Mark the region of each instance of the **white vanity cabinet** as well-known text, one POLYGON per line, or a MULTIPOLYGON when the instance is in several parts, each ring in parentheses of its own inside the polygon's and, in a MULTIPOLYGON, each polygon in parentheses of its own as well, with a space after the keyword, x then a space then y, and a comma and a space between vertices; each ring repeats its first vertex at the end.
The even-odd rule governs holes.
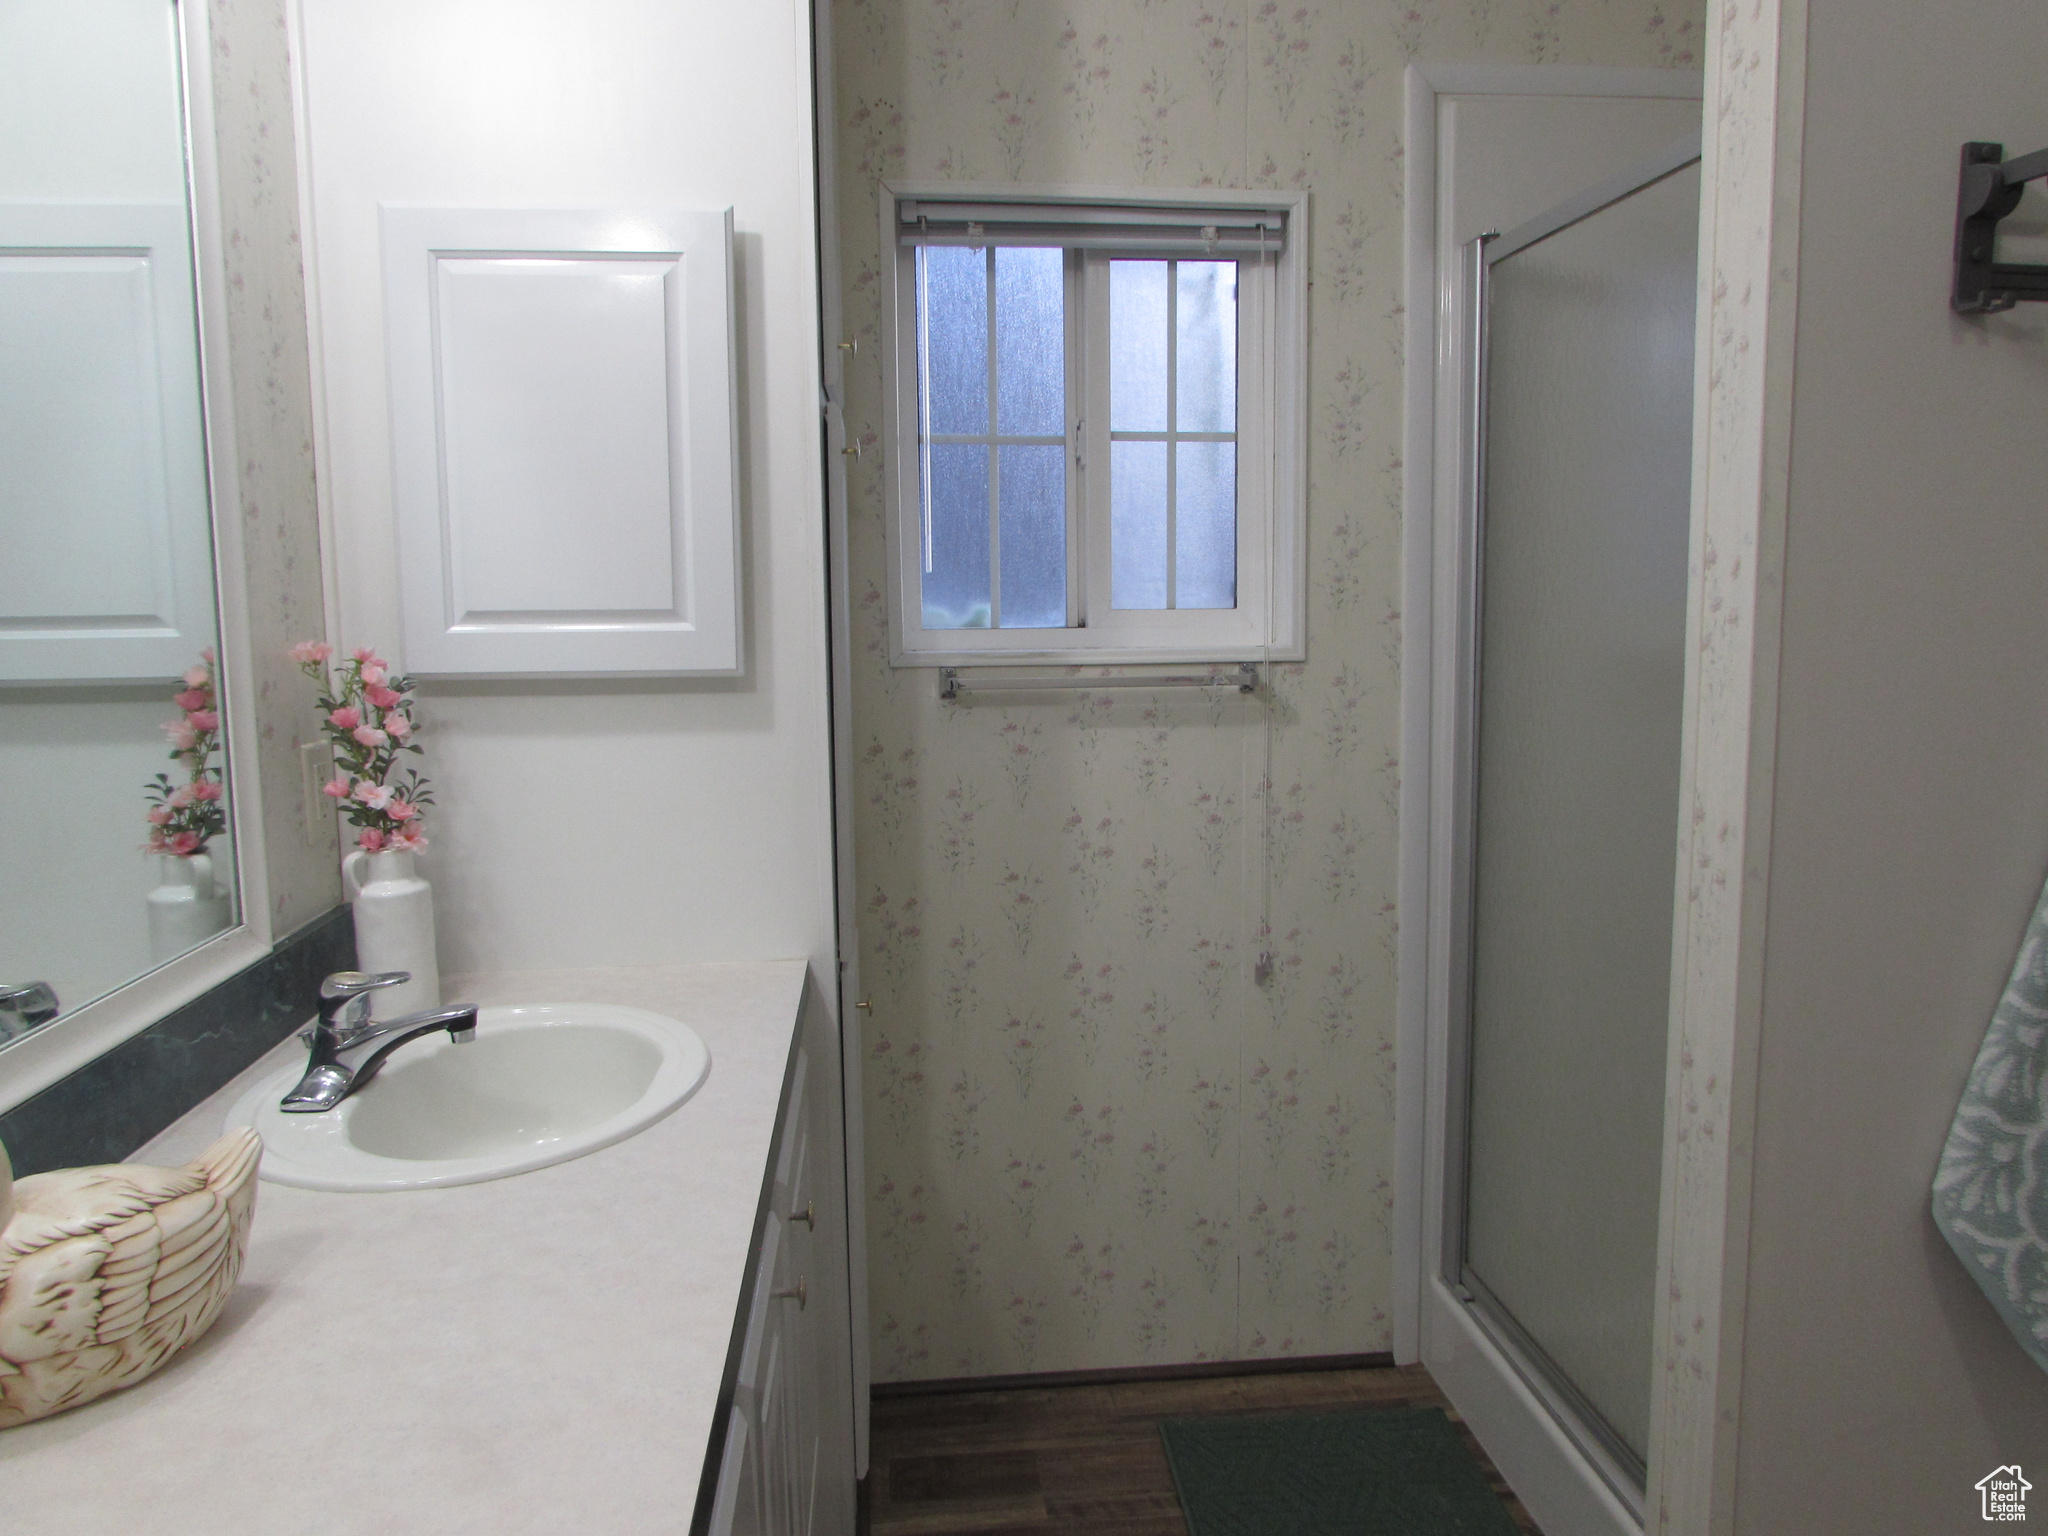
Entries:
POLYGON ((794 1046, 759 1221, 759 1242, 745 1309, 733 1336, 738 1359, 728 1365, 730 1396, 708 1513, 700 1496, 698 1528, 716 1536, 850 1536, 854 1528, 854 1445, 847 1255, 837 1060, 832 1024, 814 990, 807 989, 803 1021, 794 1046))

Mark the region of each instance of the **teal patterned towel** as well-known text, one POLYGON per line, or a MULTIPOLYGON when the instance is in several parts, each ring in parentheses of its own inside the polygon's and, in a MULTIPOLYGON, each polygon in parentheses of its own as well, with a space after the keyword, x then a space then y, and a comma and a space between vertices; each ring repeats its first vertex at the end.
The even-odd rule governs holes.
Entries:
POLYGON ((2044 889, 1965 1089, 1945 1145, 1934 1188, 1933 1211, 1939 1229, 2034 1361, 2048 1371, 2048 889, 2044 889))

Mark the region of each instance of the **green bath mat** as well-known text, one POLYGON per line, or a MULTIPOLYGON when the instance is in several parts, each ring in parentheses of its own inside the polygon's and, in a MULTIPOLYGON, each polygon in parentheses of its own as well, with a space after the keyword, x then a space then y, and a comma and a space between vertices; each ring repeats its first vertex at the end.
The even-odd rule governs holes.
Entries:
POLYGON ((1513 1520, 1441 1409, 1387 1409, 1312 1414, 1219 1416, 1164 1421, 1160 1429, 1191 1536, 1517 1536, 1513 1520))

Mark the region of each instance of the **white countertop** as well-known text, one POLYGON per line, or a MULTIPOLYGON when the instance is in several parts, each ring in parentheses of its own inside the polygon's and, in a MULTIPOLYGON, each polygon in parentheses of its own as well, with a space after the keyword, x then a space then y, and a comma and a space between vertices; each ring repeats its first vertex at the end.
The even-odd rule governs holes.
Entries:
MULTIPOLYGON (((418 1191, 339 1195, 261 1184, 245 1272, 213 1330, 146 1382, 62 1415, 0 1432, 0 1530, 25 1536, 522 1536, 629 1536, 686 1531, 694 1508, 807 971, 797 960, 625 970, 546 971, 446 979, 448 1002, 608 1002, 665 1012, 695 1027, 711 1050, 710 1075, 690 1101, 634 1138, 570 1162, 486 1184, 418 1191)), ((158 1137, 133 1160, 175 1165, 210 1143, 243 1087, 304 1052, 292 1038, 158 1137)))

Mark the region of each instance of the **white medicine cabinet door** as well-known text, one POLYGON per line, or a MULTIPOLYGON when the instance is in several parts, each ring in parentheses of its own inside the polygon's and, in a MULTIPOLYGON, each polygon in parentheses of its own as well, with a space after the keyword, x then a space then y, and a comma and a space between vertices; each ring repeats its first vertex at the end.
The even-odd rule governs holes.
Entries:
POLYGON ((405 669, 423 675, 734 675, 741 671, 731 213, 440 209, 385 206, 382 212, 395 514, 405 669))

